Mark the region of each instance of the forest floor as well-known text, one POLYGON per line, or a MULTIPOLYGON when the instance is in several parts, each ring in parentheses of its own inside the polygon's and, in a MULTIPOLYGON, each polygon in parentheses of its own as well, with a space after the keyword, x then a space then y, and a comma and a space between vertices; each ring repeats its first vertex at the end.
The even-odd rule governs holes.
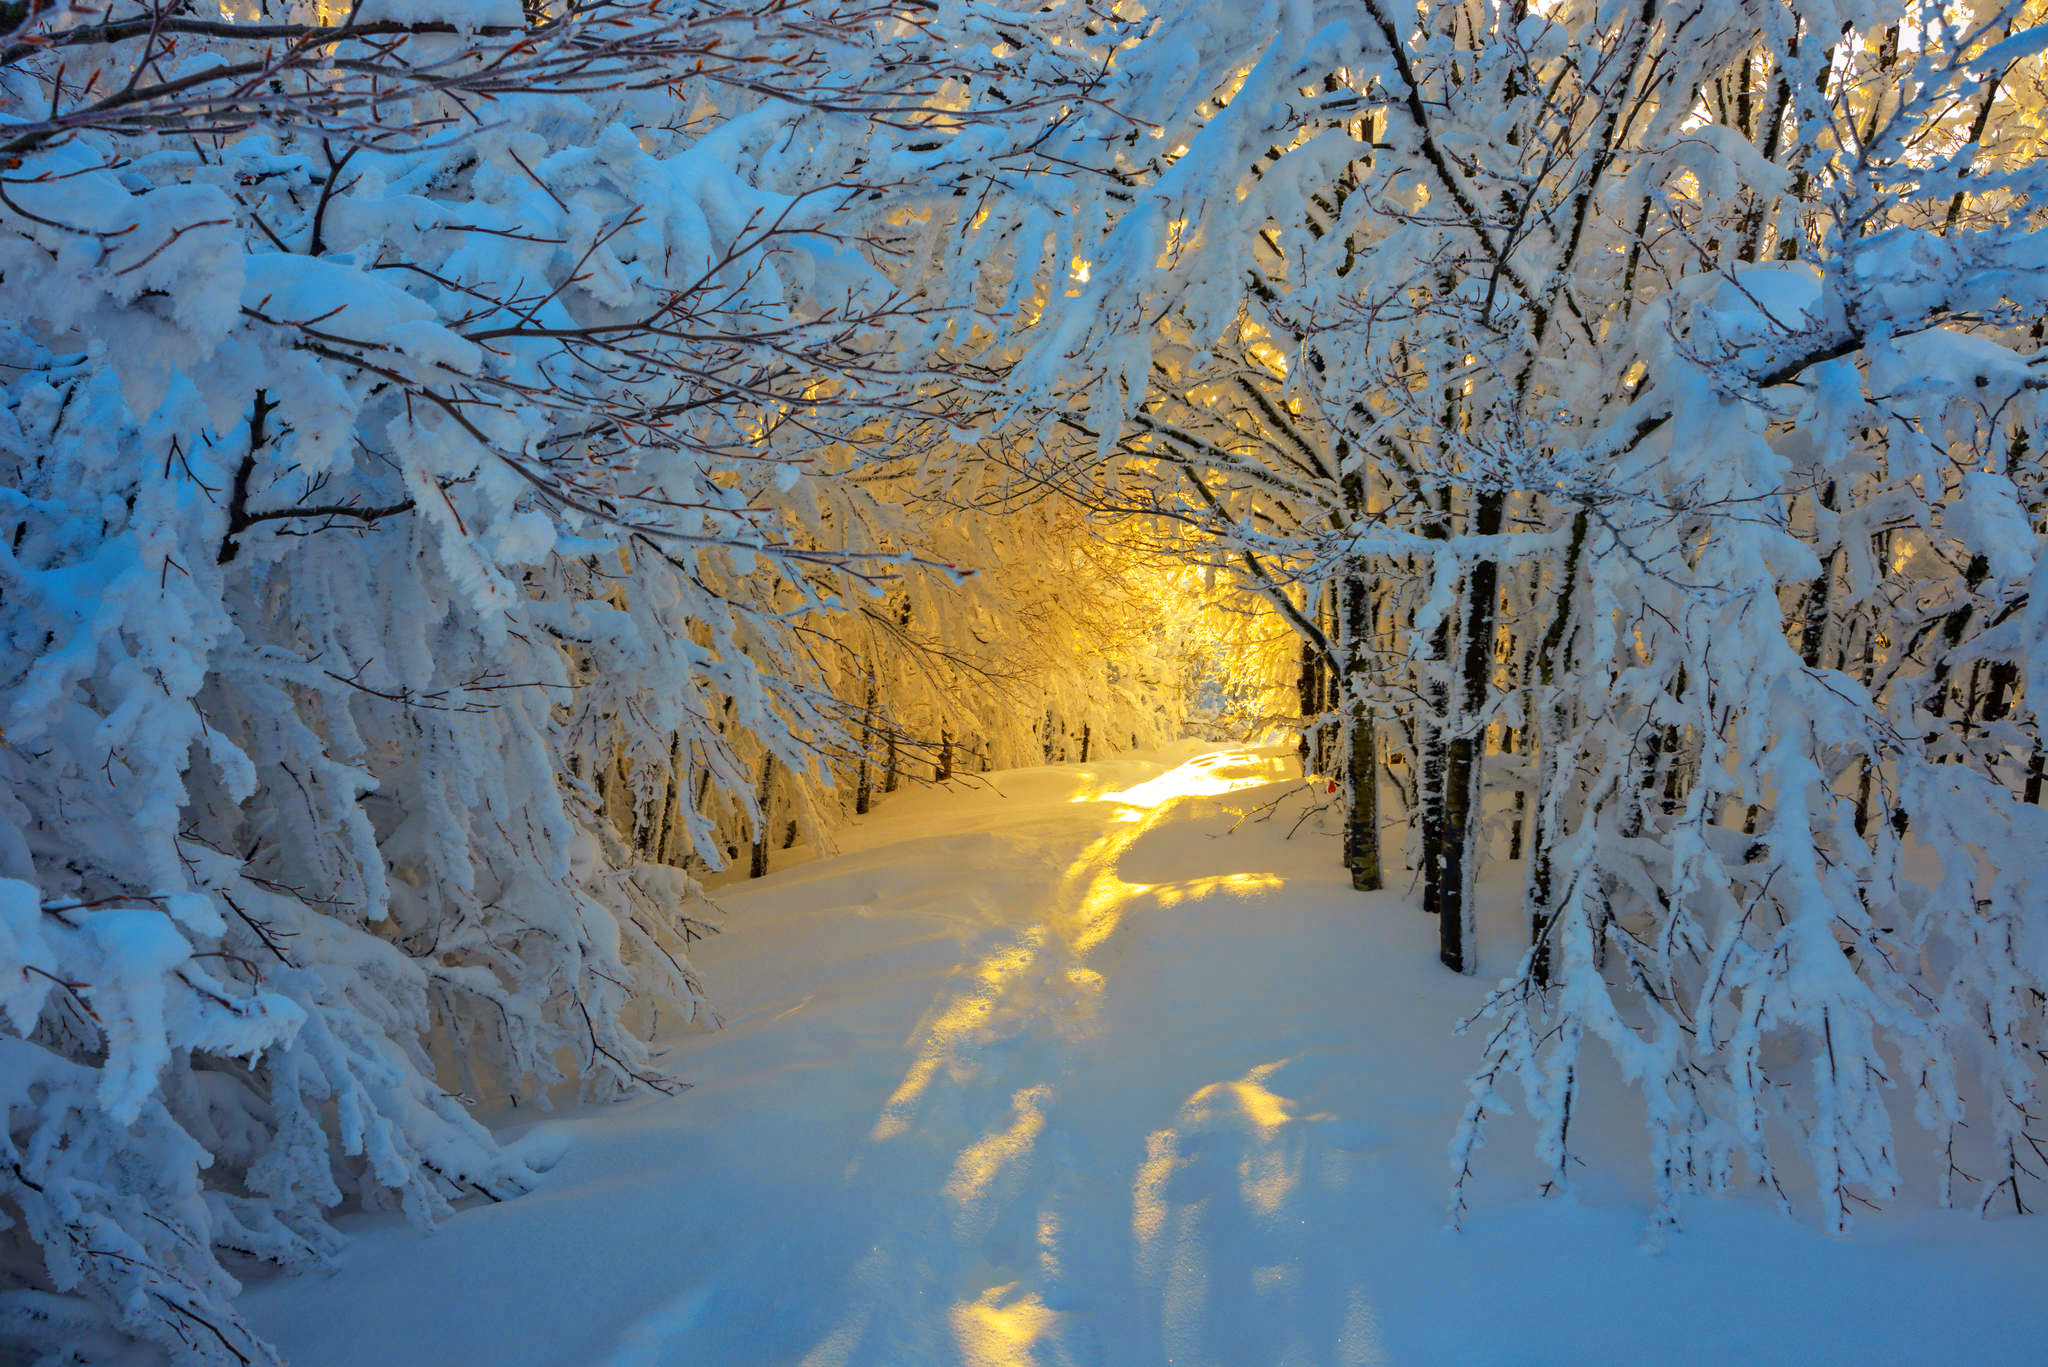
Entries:
POLYGON ((1749 1195, 1689 1204, 1679 1231, 1650 1251, 1640 1114, 1617 1078, 1593 1077, 1575 1128, 1590 1162, 1570 1196, 1539 1199, 1527 1135, 1510 1121, 1492 1134, 1464 1230, 1446 1230, 1447 1150, 1479 1038, 1453 1032, 1518 953, 1508 885, 1495 890, 1478 979, 1460 979, 1436 965, 1433 928, 1404 889, 1354 894, 1316 817, 1289 833, 1311 798, 1286 752, 1188 745, 1145 757, 1006 773, 893 795, 842 839, 841 853, 719 891, 727 931, 699 947, 698 963, 727 1028, 673 1039, 669 1062, 694 1090, 543 1121, 523 1141, 561 1153, 536 1193, 504 1204, 467 1206, 435 1232, 360 1216, 338 1272, 252 1287, 244 1307, 298 1367, 811 1367, 1052 1364, 1068 1367, 1701 1363, 2039 1363, 2048 1359, 2048 1223, 1935 1210, 1923 1189, 1840 1240, 1749 1195))

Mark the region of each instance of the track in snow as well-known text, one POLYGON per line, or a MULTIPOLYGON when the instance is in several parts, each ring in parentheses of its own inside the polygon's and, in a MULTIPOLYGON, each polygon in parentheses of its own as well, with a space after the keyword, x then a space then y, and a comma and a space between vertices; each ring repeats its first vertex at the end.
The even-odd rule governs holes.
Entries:
POLYGON ((1444 1232, 1445 1155, 1474 1043, 1450 1032, 1513 953, 1514 917, 1500 916, 1476 982, 1440 970, 1431 926, 1402 893, 1354 894, 1315 821, 1286 837, 1307 798, 1284 751, 1183 747, 1151 757, 1007 773, 893 797, 846 838, 845 853, 721 892, 728 927, 698 958, 728 1028, 676 1040, 672 1062, 695 1090, 546 1123, 536 1140, 565 1147, 542 1189, 515 1202, 466 1209, 433 1234, 365 1217, 338 1274, 265 1284, 244 1303, 298 1367, 766 1367, 1278 1365, 1961 1362, 2040 1362, 2048 1236, 2041 1224, 1911 1210, 1866 1220, 1853 1240, 1835 1241, 1747 1199, 1698 1204, 1662 1254, 1646 1254, 1635 1113, 1617 1084, 1578 1121, 1600 1163, 1570 1199, 1537 1201, 1521 1135, 1502 1127, 1467 1231, 1444 1232), (1239 819, 1285 793, 1277 820, 1239 819))

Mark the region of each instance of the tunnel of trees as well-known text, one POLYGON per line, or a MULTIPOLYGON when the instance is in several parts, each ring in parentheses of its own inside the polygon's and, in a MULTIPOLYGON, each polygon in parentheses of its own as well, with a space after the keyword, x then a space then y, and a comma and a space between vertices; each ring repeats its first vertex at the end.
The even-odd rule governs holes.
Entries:
POLYGON ((457 1098, 610 1097, 683 1085, 651 1052, 656 1027, 715 1019, 688 947, 715 917, 704 882, 766 872, 903 785, 1007 766, 1099 758, 1187 733, 1299 733, 1305 778, 1340 811, 1354 886, 1413 888, 1451 970, 1495 979, 1460 1157, 1511 1092, 1539 1118, 1543 1160, 1565 1174, 1583 1051, 1605 1050, 1640 1095, 1662 1203, 1796 1165, 1834 1224, 1893 1191, 1899 1143, 1947 1153, 1955 1202, 2024 1209, 2037 1199, 2048 922, 2042 714, 2048 683, 2043 394, 2048 387, 2048 37, 2041 0, 1400 0, 1033 0, 264 1, 26 0, 0 8, 0 1029, 6 1333, 45 1348, 104 1324, 196 1363, 272 1361, 234 1312, 232 1264, 321 1265, 347 1206, 436 1214, 531 1178, 457 1098), (1516 869, 1530 934, 1520 962, 1477 963, 1471 889, 1480 867, 1516 869), (1923 1133, 1893 1134, 1892 1093, 1909 1093, 1923 1133))

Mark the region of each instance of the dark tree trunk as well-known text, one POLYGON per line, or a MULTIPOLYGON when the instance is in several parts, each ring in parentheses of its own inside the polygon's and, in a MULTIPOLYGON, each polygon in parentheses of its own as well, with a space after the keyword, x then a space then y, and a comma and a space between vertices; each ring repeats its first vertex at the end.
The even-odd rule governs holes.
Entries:
POLYGON ((872 780, 870 763, 873 717, 877 699, 875 685, 870 681, 866 691, 859 741, 859 753, 854 810, 857 815, 868 813, 872 805, 872 780))
MULTIPOLYGON (((1315 773, 1333 777, 1347 760, 1340 753, 1341 710, 1348 685, 1339 676, 1335 661, 1319 659, 1313 710, 1317 718, 1316 735, 1315 773)), ((1340 631, 1337 585, 1333 583, 1317 588, 1316 605, 1318 624, 1326 642, 1338 639, 1340 631)))
POLYGON ((669 758, 669 770, 655 827, 651 855, 658 862, 679 866, 686 852, 684 848, 682 813, 688 786, 687 765, 681 737, 678 733, 672 740, 669 758))
POLYGON ((1416 791, 1420 869, 1422 877, 1422 907, 1426 914, 1437 915, 1441 909, 1441 881, 1443 870, 1443 817, 1446 756, 1444 728, 1439 718, 1448 703, 1448 690, 1440 683, 1432 683, 1425 693, 1425 714, 1418 724, 1416 791))
MULTIPOLYGON (((1808 668, 1819 668, 1831 607, 1835 554, 1832 548, 1823 558, 1820 574, 1808 586, 1801 622, 1801 652, 1803 661, 1808 668)), ((1820 510, 1833 511, 1836 499, 1836 487, 1831 481, 1818 494, 1820 510)))
MULTIPOLYGON (((1513 791, 1507 857, 1512 862, 1523 859, 1527 801, 1527 788, 1519 782, 1513 791)), ((1526 722, 1523 728, 1508 728, 1504 730, 1502 754, 1511 756, 1516 752, 1520 736, 1520 747, 1526 751, 1526 722)))
POLYGON ((1369 685, 1372 613, 1367 582, 1360 573, 1346 576, 1343 586, 1343 676, 1340 683, 1345 730, 1345 776, 1348 800, 1344 839, 1344 856, 1355 890, 1378 891, 1384 887, 1378 794, 1378 743, 1369 685))
POLYGON ((1470 837, 1475 825, 1472 819, 1473 795, 1479 772, 1471 737, 1455 737, 1443 743, 1440 781, 1436 887, 1440 963, 1457 973, 1471 973, 1477 969, 1473 949, 1472 911, 1467 897, 1470 837))
MULTIPOLYGON (((1458 682, 1459 704, 1458 733, 1445 745, 1438 915, 1441 962, 1453 971, 1470 975, 1477 970, 1477 953, 1473 882, 1479 860, 1478 837, 1484 825, 1480 811, 1484 729, 1479 723, 1491 686, 1498 610, 1498 562, 1488 559, 1476 562, 1470 572, 1458 682)), ((1472 530, 1476 536, 1491 536, 1499 533, 1505 512, 1505 493, 1484 493, 1477 499, 1472 530)))
POLYGON ((1541 696, 1536 710, 1537 808, 1531 836, 1526 898, 1532 946, 1531 976, 1539 987, 1550 982, 1552 947, 1550 927, 1555 911, 1555 888, 1549 824, 1544 818, 1543 805, 1569 777, 1559 771, 1554 761, 1555 743, 1565 721, 1563 707, 1549 697, 1562 657, 1568 649, 1577 573, 1589 525, 1588 514, 1582 509, 1575 514, 1557 592, 1557 607, 1536 654, 1533 672, 1541 696))
POLYGON ((756 793, 757 816, 755 826, 755 837, 751 853, 750 878, 761 878, 769 872, 769 861, 771 817, 777 763, 774 754, 764 755, 756 793))
MULTIPOLYGON (((1299 660, 1297 680, 1298 709, 1303 720, 1298 746, 1304 778, 1321 771, 1318 735, 1321 706, 1321 674, 1323 664, 1320 652, 1312 641, 1305 637, 1299 641, 1299 660)), ((1321 591, 1317 589, 1315 601, 1319 604, 1321 591)))
MULTIPOLYGON (((1423 688, 1424 704, 1415 732, 1420 865, 1422 877, 1422 906, 1427 915, 1441 915, 1443 900, 1447 748, 1451 693, 1444 671, 1449 668, 1452 645, 1451 618, 1447 613, 1433 632, 1430 658, 1436 662, 1436 671, 1423 688)), ((1425 535, 1434 540, 1447 540, 1451 533, 1451 492, 1444 488, 1440 500, 1441 516, 1425 529, 1425 535)))

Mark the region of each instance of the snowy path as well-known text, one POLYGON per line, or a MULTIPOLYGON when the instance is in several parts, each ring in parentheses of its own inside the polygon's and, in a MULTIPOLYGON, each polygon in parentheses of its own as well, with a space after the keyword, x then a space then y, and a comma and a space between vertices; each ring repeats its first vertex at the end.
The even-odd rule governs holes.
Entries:
POLYGON ((1435 967, 1431 928, 1403 897, 1354 895, 1312 828, 1285 840, 1289 818, 1228 828, 1294 766, 1270 753, 1185 749, 1161 757, 1004 774, 993 788, 901 793, 848 838, 845 853, 722 893, 729 927, 699 958, 729 1028, 679 1040, 675 1064, 697 1089, 547 1125, 566 1155, 533 1196, 465 1211, 431 1235, 366 1218, 338 1273, 254 1289, 246 1307, 299 1367, 712 1367, 1042 1363, 1089 1367, 1526 1363, 2042 1362, 2048 1228, 1916 1209, 1867 1220, 1852 1241, 1831 1240, 1750 1200, 1700 1204, 1661 1255, 1640 1250, 1643 1215, 1625 1098, 1581 1124, 1609 1134, 1617 1163, 1589 1174, 1575 1200, 1534 1201, 1518 1134, 1496 1134, 1476 1215, 1462 1235, 1443 1232, 1444 1155, 1471 1046, 1448 1031, 1483 989, 1435 967))

